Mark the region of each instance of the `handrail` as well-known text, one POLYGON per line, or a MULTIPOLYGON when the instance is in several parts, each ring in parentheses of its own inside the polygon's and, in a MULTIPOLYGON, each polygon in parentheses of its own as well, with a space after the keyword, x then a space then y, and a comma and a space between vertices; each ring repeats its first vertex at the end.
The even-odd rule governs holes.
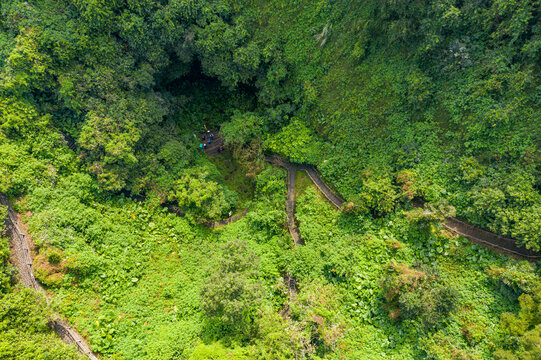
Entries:
MULTIPOLYGON (((33 262, 25 233, 20 226, 7 198, 4 194, 0 193, 0 204, 7 206, 7 216, 4 220, 7 232, 10 237, 10 242, 15 253, 16 261, 16 266, 18 269, 22 284, 27 288, 31 288, 44 295, 48 305, 50 300, 45 296, 45 292, 35 277, 32 268, 33 262)), ((80 335, 65 322, 55 315, 53 319, 49 319, 48 325, 57 333, 64 342, 75 345, 80 353, 85 355, 91 360, 100 360, 92 351, 81 335, 80 335)))

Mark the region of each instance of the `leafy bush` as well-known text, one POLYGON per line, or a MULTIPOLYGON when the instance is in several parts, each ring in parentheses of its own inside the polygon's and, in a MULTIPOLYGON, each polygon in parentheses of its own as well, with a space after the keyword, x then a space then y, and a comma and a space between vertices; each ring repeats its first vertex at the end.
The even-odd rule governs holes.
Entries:
POLYGON ((220 219, 234 203, 235 198, 228 192, 216 182, 208 179, 208 173, 202 173, 196 170, 188 171, 177 181, 170 197, 171 200, 176 200, 180 206, 187 209, 197 219, 213 220, 220 219))
POLYGON ((321 142, 309 128, 298 118, 295 118, 291 120, 290 124, 282 128, 280 132, 267 138, 265 142, 265 147, 272 151, 285 156, 295 162, 302 163, 316 163, 320 155, 324 145, 321 142))
POLYGON ((355 197, 352 198, 353 202, 360 213, 371 213, 376 216, 382 216, 392 211, 396 204, 397 196, 396 191, 389 178, 385 176, 377 177, 370 171, 366 170, 363 175, 362 186, 355 197))
POLYGON ((47 256, 47 260, 52 264, 59 264, 62 259, 62 254, 58 251, 50 251, 47 256))
POLYGON ((534 290, 533 294, 522 294, 519 299, 521 309, 518 315, 507 313, 503 314, 501 319, 503 328, 507 330, 513 337, 516 342, 511 342, 512 345, 519 345, 514 351, 500 349, 495 354, 495 358, 503 360, 516 359, 526 360, 539 358, 541 354, 539 347, 541 340, 541 285, 534 290))
POLYGON ((383 281, 384 291, 390 318, 420 319, 423 325, 428 328, 434 328, 441 324, 446 317, 457 308, 458 293, 455 288, 436 282, 438 276, 434 269, 423 267, 419 269, 413 269, 404 264, 400 264, 392 263, 389 268, 390 272, 383 281))
POLYGON ((15 355, 17 359, 25 360, 38 359, 57 359, 61 360, 84 359, 75 348, 62 342, 53 331, 47 325, 50 313, 42 296, 29 289, 22 289, 2 296, 0 303, 0 358, 11 358, 15 355))
POLYGON ((229 242, 224 245, 222 258, 215 272, 207 279, 207 283, 202 292, 202 310, 206 317, 209 335, 214 338, 234 339, 247 340, 254 336, 257 331, 256 312, 262 302, 263 290, 256 278, 257 259, 248 249, 245 243, 237 240, 229 242))
POLYGON ((235 112, 231 119, 231 121, 222 125, 221 131, 223 136, 232 144, 245 144, 255 139, 260 139, 263 134, 263 125, 264 119, 260 116, 254 113, 245 113, 235 112))
POLYGON ((441 286, 431 286, 430 288, 419 291, 407 292, 400 295, 398 301, 401 315, 411 319, 420 318, 423 325, 428 328, 433 328, 437 326, 452 312, 457 308, 456 303, 458 295, 455 289, 439 285, 441 286))
POLYGON ((538 286, 539 280, 534 272, 535 269, 533 265, 525 261, 522 261, 515 264, 509 264, 504 268, 493 266, 487 270, 488 275, 504 289, 511 292, 515 296, 517 297, 523 293, 533 293, 538 286))

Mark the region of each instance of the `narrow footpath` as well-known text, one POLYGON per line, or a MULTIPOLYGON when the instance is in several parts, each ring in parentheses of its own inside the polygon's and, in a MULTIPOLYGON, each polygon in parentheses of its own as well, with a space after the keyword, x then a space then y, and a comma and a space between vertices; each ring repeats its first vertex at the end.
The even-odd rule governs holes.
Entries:
POLYGON ((306 171, 312 181, 318 188, 331 204, 332 204, 339 209, 341 209, 343 204, 344 204, 345 200, 338 195, 332 190, 329 187, 322 179, 318 171, 315 170, 312 166, 304 165, 298 165, 298 169, 306 171))
MULTIPOLYGON (((18 270, 20 281, 24 287, 32 288, 44 295, 47 302, 49 305, 49 299, 41 286, 34 276, 33 269, 33 262, 28 241, 28 237, 23 229, 18 222, 17 218, 4 194, 0 193, 0 204, 8 208, 8 217, 4 220, 7 234, 10 238, 10 247, 13 254, 13 261, 18 270)), ((78 333, 57 315, 51 318, 48 324, 60 337, 65 342, 69 344, 75 345, 80 353, 85 355, 92 360, 98 360, 98 358, 92 351, 82 336, 78 333)))
POLYGON ((305 245, 305 244, 300 235, 295 216, 296 202, 295 186, 296 182, 296 170, 292 167, 288 167, 287 171, 288 177, 288 194, 286 204, 286 209, 287 219, 289 231, 294 241, 295 245, 305 245))
POLYGON ((305 244, 301 237, 296 221, 295 217, 296 197, 295 191, 296 179, 296 174, 297 168, 293 165, 284 159, 278 156, 273 155, 265 157, 265 160, 270 163, 284 168, 287 170, 287 176, 288 174, 287 183, 288 189, 286 203, 286 210, 287 220, 289 231, 294 241, 294 245, 303 245, 305 244))
MULTIPOLYGON (((295 192, 296 178, 296 168, 288 162, 280 157, 276 156, 268 156, 264 158, 269 163, 286 168, 288 177, 287 180, 287 185, 288 189, 286 203, 286 212, 288 228, 291 236, 294 242, 294 246, 302 246, 306 244, 302 239, 295 218, 296 196, 295 192)), ((290 301, 295 298, 297 291, 297 281, 289 272, 284 275, 284 281, 288 289, 290 301)), ((286 304, 286 306, 281 312, 282 317, 287 318, 290 314, 289 304, 286 304)))
MULTIPOLYGON (((341 210, 345 200, 337 194, 324 182, 319 173, 313 166, 293 164, 278 155, 265 156, 266 161, 286 169, 288 174, 288 190, 286 204, 286 209, 288 228, 296 246, 305 244, 301 237, 295 217, 295 208, 296 202, 295 193, 296 171, 306 171, 312 181, 331 204, 341 210)), ((46 293, 35 278, 32 267, 33 262, 27 237, 24 230, 20 225, 5 195, 0 192, 0 204, 8 207, 8 216, 4 221, 7 233, 10 238, 10 247, 13 254, 13 261, 18 270, 21 283, 26 287, 31 288, 43 294, 49 304, 46 293)), ((448 217, 443 224, 445 228, 453 233, 464 237, 477 244, 516 257, 532 261, 541 260, 541 254, 517 245, 517 240, 505 237, 480 229, 453 217, 448 217)), ((56 315, 48 324, 66 343, 75 345, 80 353, 85 355, 92 360, 98 360, 97 356, 93 353, 83 337, 56 315)), ((248 209, 241 213, 224 220, 211 223, 203 224, 212 228, 223 226, 238 220, 247 214, 248 209)), ((210 156, 218 154, 219 147, 224 145, 224 141, 220 136, 216 136, 205 151, 210 156)), ((291 298, 297 291, 297 281, 289 274, 285 274, 284 278, 287 283, 291 298)), ((76 147, 70 146, 74 152, 76 147)))
POLYGON ((240 219, 246 215, 248 213, 249 209, 245 209, 244 211, 240 213, 219 221, 209 222, 202 222, 201 224, 207 227, 212 228, 218 228, 232 223, 240 219))
MULTIPOLYGON (((295 216, 295 183, 296 171, 300 170, 305 171, 316 186, 332 205, 341 210, 345 200, 331 189, 323 180, 320 174, 313 166, 302 164, 294 164, 277 155, 265 156, 265 161, 286 169, 288 173, 288 196, 286 202, 286 209, 289 231, 296 244, 304 244, 299 232, 295 216)), ((473 242, 488 248, 508 255, 517 258, 533 261, 541 260, 541 253, 532 251, 518 245, 518 241, 514 239, 506 237, 477 228, 472 225, 453 217, 447 217, 444 223, 442 224, 444 228, 473 242)), ((214 150, 208 149, 207 154, 212 155, 214 150)), ((218 137, 220 144, 224 144, 222 139, 218 137)))
POLYGON ((517 240, 499 235, 491 232, 476 228, 470 224, 453 217, 447 217, 445 222, 442 224, 444 228, 456 234, 466 238, 473 242, 496 251, 501 252, 514 257, 525 259, 531 261, 535 261, 541 259, 541 254, 517 245, 517 240))

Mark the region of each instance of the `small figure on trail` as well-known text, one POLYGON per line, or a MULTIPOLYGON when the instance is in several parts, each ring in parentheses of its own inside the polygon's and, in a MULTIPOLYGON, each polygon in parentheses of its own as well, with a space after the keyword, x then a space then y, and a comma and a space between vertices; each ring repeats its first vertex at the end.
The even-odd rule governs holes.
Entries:
POLYGON ((232 215, 232 211, 229 211, 229 212, 228 216, 231 217, 232 215))
POLYGON ((223 152, 224 150, 224 148, 222 144, 219 148, 219 152, 223 152))
POLYGON ((210 139, 213 139, 214 136, 213 133, 210 133, 210 139))
POLYGON ((203 148, 203 143, 200 143, 199 148, 203 148))
POLYGON ((211 143, 211 139, 209 138, 208 140, 208 144, 210 144, 211 143))
POLYGON ((204 133, 201 137, 202 142, 206 141, 205 140, 205 135, 204 133))
POLYGON ((207 144, 205 143, 204 142, 203 147, 206 151, 207 148, 207 144))

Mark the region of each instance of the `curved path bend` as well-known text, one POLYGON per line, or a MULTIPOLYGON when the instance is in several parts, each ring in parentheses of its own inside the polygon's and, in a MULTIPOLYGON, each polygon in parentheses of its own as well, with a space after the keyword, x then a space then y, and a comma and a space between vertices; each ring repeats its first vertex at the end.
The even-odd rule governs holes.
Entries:
POLYGON ((304 170, 309 176, 312 181, 318 188, 331 204, 333 204, 336 208, 341 209, 345 201, 345 200, 336 193, 324 182, 319 173, 314 167, 306 165, 297 165, 299 170, 304 170))
MULTIPOLYGON (((296 170, 305 170, 313 182, 328 200, 337 208, 341 208, 345 201, 328 186, 314 167, 307 165, 293 164, 283 158, 275 155, 265 157, 266 161, 286 169, 288 174, 288 194, 286 204, 287 219, 289 231, 296 245, 304 245, 295 218, 295 192, 296 170)), ((18 269, 21 281, 24 286, 35 290, 45 295, 45 292, 34 276, 32 266, 33 262, 25 233, 18 221, 5 195, 0 192, 0 204, 6 206, 8 210, 8 215, 4 221, 7 233, 10 238, 10 245, 14 254, 14 264, 18 269)), ((516 240, 476 228, 471 225, 453 217, 448 217, 443 225, 446 229, 471 241, 507 254, 532 261, 541 259, 541 254, 518 246, 516 240)), ((61 338, 64 342, 75 345, 80 353, 85 355, 92 360, 99 360, 97 356, 93 353, 83 337, 79 334, 65 322, 57 316, 50 320, 49 325, 61 338)), ((224 226, 241 218, 247 214, 248 209, 239 214, 224 220, 204 225, 211 227, 224 226)), ((210 147, 205 151, 209 155, 214 155, 218 153, 218 147, 224 143, 223 139, 217 136, 210 147)), ((297 290, 296 280, 289 274, 285 274, 285 279, 288 284, 290 296, 294 296, 297 290)), ((71 150, 76 150, 74 146, 70 146, 71 150)))
MULTIPOLYGON (((265 156, 266 161, 286 169, 288 173, 288 196, 286 204, 289 231, 296 244, 304 244, 300 235, 294 214, 295 210, 295 179, 297 170, 301 170, 306 171, 312 181, 326 198, 332 204, 340 210, 345 202, 345 200, 331 189, 323 180, 320 174, 313 166, 302 164, 294 164, 277 155, 265 156)), ((541 253, 537 252, 518 246, 518 241, 514 239, 506 237, 477 228, 465 222, 453 217, 447 217, 443 225, 444 228, 473 242, 483 246, 508 255, 531 261, 536 261, 541 259, 541 253)), ((208 155, 212 155, 211 150, 208 155)))
MULTIPOLYGON (((18 270, 21 283, 28 288, 32 288, 45 296, 47 303, 49 302, 44 290, 36 279, 34 275, 32 266, 33 262, 26 234, 24 230, 20 225, 17 218, 4 194, 0 193, 0 204, 7 207, 8 213, 4 222, 7 234, 10 238, 10 244, 14 257, 13 261, 18 270)), ((85 355, 91 360, 98 360, 98 357, 93 353, 83 337, 65 322, 56 315, 50 320, 48 324, 60 337, 65 342, 69 344, 75 345, 80 353, 85 355)))

